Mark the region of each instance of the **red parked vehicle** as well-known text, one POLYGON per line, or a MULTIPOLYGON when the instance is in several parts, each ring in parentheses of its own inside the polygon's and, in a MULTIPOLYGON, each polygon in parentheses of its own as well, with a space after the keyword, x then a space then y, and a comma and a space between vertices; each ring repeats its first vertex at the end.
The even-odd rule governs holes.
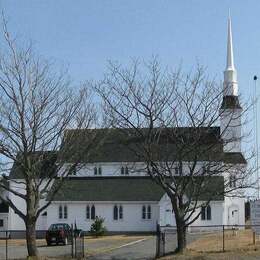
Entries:
POLYGON ((70 226, 68 224, 64 223, 58 223, 56 224, 52 224, 46 232, 46 241, 48 246, 49 246, 53 243, 57 244, 62 243, 65 245, 72 241, 72 230, 70 226))

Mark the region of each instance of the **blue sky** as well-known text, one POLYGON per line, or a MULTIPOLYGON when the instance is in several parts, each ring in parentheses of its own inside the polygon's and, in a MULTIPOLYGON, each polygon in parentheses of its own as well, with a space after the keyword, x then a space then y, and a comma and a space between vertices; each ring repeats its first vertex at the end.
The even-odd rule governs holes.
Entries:
POLYGON ((126 65, 132 58, 148 59, 157 54, 162 64, 171 67, 175 67, 182 63, 182 67, 188 71, 198 62, 207 67, 210 77, 222 80, 226 59, 226 47, 228 10, 230 7, 232 19, 235 66, 238 72, 239 91, 247 100, 253 92, 253 74, 260 75, 260 0, 245 1, 241 0, 211 0, 157 0, 76 0, 0 0, 0 5, 9 21, 9 30, 16 35, 26 40, 33 40, 35 50, 44 57, 54 60, 58 66, 68 67, 71 77, 76 83, 90 79, 98 79, 102 77, 109 59, 116 60, 126 65))
POLYGON ((71 76, 76 82, 91 78, 100 78, 105 70, 108 59, 116 60, 122 63, 127 63, 132 58, 150 59, 153 55, 158 55, 163 64, 173 67, 182 63, 183 68, 188 70, 198 62, 207 67, 211 76, 221 80, 225 64, 227 23, 228 10, 230 7, 232 17, 235 60, 241 91, 247 94, 252 85, 253 74, 260 74, 260 28, 259 23, 260 1, 245 1, 235 0, 231 1, 185 0, 163 0, 159 1, 147 0, 102 0, 79 0, 75 1, 69 0, 1 0, 0 4, 8 18, 10 31, 23 38, 32 40, 37 51, 45 57, 53 59, 59 64, 68 66, 71 76))
POLYGON ((247 1, 241 0, 156 0, 37 0, 0 0, 0 8, 4 10, 9 22, 9 30, 22 39, 33 41, 34 47, 38 53, 46 58, 54 60, 58 67, 63 66, 68 67, 71 77, 76 84, 89 79, 101 79, 109 59, 116 60, 125 65, 133 58, 148 59, 157 54, 162 64, 171 67, 175 67, 182 63, 182 67, 188 71, 194 67, 197 62, 207 67, 209 75, 217 80, 222 80, 226 59, 227 20, 229 7, 232 15, 234 53, 235 65, 238 72, 239 90, 246 100, 253 94, 253 78, 254 74, 260 76, 260 0, 254 0, 247 1))

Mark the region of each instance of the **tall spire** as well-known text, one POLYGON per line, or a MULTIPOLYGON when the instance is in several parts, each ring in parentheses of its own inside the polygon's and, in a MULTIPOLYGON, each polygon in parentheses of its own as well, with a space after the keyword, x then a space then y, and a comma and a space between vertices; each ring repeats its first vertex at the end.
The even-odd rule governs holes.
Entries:
POLYGON ((228 24, 228 28, 227 47, 227 61, 226 68, 224 72, 224 96, 237 96, 238 94, 238 90, 237 77, 236 70, 234 65, 233 48, 232 34, 231 19, 230 15, 229 13, 228 24))
POLYGON ((227 47, 227 59, 226 70, 235 70, 234 65, 233 51, 232 34, 231 19, 230 14, 229 12, 228 25, 228 30, 227 47))

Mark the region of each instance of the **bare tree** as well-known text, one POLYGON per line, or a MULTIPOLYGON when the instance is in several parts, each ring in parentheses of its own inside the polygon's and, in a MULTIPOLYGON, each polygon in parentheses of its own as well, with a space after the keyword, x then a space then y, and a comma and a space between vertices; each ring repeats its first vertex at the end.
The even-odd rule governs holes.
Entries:
POLYGON ((62 180, 69 174, 73 174, 76 168, 80 166, 80 154, 87 152, 91 149, 91 139, 88 147, 78 147, 77 152, 72 154, 70 145, 62 146, 64 138, 69 145, 71 136, 63 132, 69 128, 92 128, 96 126, 97 119, 95 110, 90 92, 76 88, 72 88, 66 73, 54 73, 54 68, 49 62, 39 58, 33 53, 31 46, 24 48, 19 48, 16 41, 11 38, 4 20, 4 37, 6 45, 0 55, 0 141, 1 171, 2 175, 0 187, 7 192, 0 195, 1 200, 8 204, 13 211, 21 217, 25 224, 28 255, 38 257, 36 242, 36 222, 38 218, 50 204, 56 192, 62 184, 62 180), (48 201, 45 200, 55 178, 59 184, 54 187, 48 201), (19 206, 16 200, 24 202, 25 208, 19 206), (14 165, 9 176, 10 165, 14 165), (70 163, 65 163, 64 158, 70 163), (73 160, 68 159, 73 156, 73 160))
POLYGON ((101 98, 105 114, 113 127, 119 129, 125 137, 127 147, 137 155, 138 160, 145 162, 145 170, 156 183, 162 187, 170 199, 174 213, 178 238, 178 244, 177 251, 181 253, 186 246, 186 228, 200 216, 202 206, 206 206, 213 200, 227 196, 243 196, 243 189, 249 186, 248 178, 252 171, 246 168, 246 160, 240 152, 233 152, 234 146, 238 146, 242 136, 233 135, 233 130, 241 126, 241 116, 247 109, 242 112, 239 103, 235 104, 239 111, 233 108, 223 109, 227 100, 222 101, 223 91, 221 87, 208 79, 203 68, 198 66, 194 73, 185 74, 179 69, 174 72, 162 71, 160 64, 155 59, 141 67, 139 61, 134 61, 131 67, 125 68, 116 63, 110 62, 109 70, 102 81, 95 83, 94 87, 101 98), (217 127, 223 119, 223 115, 227 119, 221 128, 217 127))

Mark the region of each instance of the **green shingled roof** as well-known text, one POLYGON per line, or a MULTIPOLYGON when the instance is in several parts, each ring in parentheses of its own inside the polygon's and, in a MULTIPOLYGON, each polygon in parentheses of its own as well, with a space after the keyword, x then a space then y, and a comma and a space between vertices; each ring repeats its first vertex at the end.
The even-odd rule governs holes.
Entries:
MULTIPOLYGON (((76 177, 65 179, 61 188, 54 197, 54 201, 155 201, 159 202, 165 192, 162 188, 158 185, 149 177, 135 177, 125 176, 123 177, 76 177)), ((205 189, 203 193, 199 195, 199 200, 206 200, 212 195, 214 200, 224 200, 223 194, 220 194, 224 187, 224 180, 222 176, 211 176, 206 183, 205 189), (218 195, 214 195, 215 191, 219 193, 218 195)))
POLYGON ((164 193, 161 187, 154 183, 150 178, 134 177, 98 177, 80 178, 74 177, 76 178, 70 178, 65 180, 61 188, 55 196, 54 200, 57 201, 159 201, 164 193))

